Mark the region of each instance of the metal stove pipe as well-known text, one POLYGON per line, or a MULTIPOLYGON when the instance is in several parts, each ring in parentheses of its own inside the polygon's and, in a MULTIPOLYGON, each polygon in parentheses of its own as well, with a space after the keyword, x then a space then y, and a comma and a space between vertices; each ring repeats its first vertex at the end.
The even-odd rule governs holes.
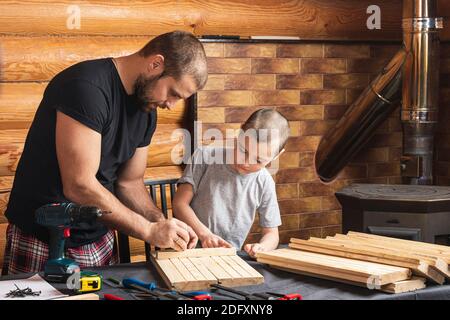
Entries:
POLYGON ((383 69, 381 73, 377 76, 350 107, 334 128, 327 133, 322 139, 317 150, 315 157, 316 170, 321 180, 328 182, 333 180, 351 159, 365 144, 370 138, 381 123, 398 107, 400 100, 401 74, 401 69, 406 57, 406 51, 401 49, 383 69))
POLYGON ((443 27, 442 18, 436 18, 436 0, 403 0, 403 39, 404 47, 407 53, 407 57, 403 67, 402 104, 401 118, 403 125, 403 156, 401 160, 401 170, 404 184, 433 184, 433 161, 434 133, 438 118, 439 63, 439 42, 438 29, 443 27))

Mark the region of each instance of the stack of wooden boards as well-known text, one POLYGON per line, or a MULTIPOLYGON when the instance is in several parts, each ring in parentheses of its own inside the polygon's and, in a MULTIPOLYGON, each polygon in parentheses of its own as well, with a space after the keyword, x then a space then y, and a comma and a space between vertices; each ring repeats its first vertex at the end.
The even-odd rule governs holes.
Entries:
POLYGON ((346 235, 338 234, 333 237, 327 237, 326 239, 312 238, 308 240, 292 239, 288 249, 282 249, 257 254, 258 261, 264 263, 293 272, 349 283, 389 292, 396 293, 417 290, 425 287, 425 280, 440 284, 450 277, 449 265, 450 261, 450 247, 432 244, 354 232, 350 232, 346 235))
POLYGON ((206 289, 212 284, 221 284, 228 287, 260 284, 264 282, 263 276, 242 259, 236 255, 236 249, 232 248, 204 248, 200 249, 192 249, 181 252, 165 251, 157 251, 152 256, 152 260, 159 273, 169 288, 174 288, 180 291, 189 290, 197 290, 206 289))

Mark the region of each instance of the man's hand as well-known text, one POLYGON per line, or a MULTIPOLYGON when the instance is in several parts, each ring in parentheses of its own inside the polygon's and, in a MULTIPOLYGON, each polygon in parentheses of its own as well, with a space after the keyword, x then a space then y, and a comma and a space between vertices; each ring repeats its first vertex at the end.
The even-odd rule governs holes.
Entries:
POLYGON ((178 251, 185 251, 183 250, 194 248, 198 242, 198 238, 193 229, 181 221, 174 219, 169 220, 165 220, 153 223, 151 223, 151 227, 147 238, 149 243, 153 245, 157 246, 161 248, 172 248, 178 251))
POLYGON ((267 248, 263 245, 259 243, 254 243, 252 244, 247 244, 244 246, 244 250, 253 258, 254 258, 257 252, 267 251, 267 248))
POLYGON ((210 233, 207 234, 201 237, 200 240, 203 248, 211 248, 222 247, 229 248, 233 247, 232 245, 220 237, 210 232, 210 233))

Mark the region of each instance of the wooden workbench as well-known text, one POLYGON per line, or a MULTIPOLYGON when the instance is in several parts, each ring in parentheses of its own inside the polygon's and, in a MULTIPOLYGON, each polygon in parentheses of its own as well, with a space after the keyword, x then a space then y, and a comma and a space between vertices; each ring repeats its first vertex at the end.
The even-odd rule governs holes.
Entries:
MULTIPOLYGON (((265 284, 253 286, 239 287, 239 289, 249 292, 260 292, 269 290, 284 293, 296 292, 301 293, 305 300, 397 300, 445 299, 450 300, 450 284, 445 284, 441 286, 435 285, 431 285, 425 289, 414 292, 398 294, 389 294, 377 291, 327 280, 319 279, 307 276, 290 273, 274 269, 266 265, 257 262, 249 258, 245 255, 239 255, 265 277, 265 284)), ((115 266, 91 269, 102 274, 105 278, 112 277, 120 279, 127 277, 133 277, 147 282, 156 281, 159 286, 164 287, 165 283, 151 263, 132 263, 130 264, 119 264, 115 266)), ((103 290, 97 293, 102 297, 104 293, 109 293, 117 295, 127 299, 134 299, 129 293, 121 289, 112 288, 105 284, 103 290)), ((231 297, 225 295, 212 293, 215 299, 231 299, 231 297)), ((4 280, 18 277, 7 276, 0 279, 4 280)), ((22 275, 27 278, 29 275, 22 275)))

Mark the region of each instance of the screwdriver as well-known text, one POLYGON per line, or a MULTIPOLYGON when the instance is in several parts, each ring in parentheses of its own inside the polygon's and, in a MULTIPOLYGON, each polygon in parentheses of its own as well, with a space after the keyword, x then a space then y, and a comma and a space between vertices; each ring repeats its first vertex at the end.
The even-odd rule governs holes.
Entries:
POLYGON ((163 297, 174 300, 182 300, 187 298, 185 298, 174 294, 169 291, 170 292, 161 293, 157 293, 153 290, 149 288, 154 288, 156 287, 154 283, 153 282, 148 284, 144 283, 143 282, 133 278, 127 278, 122 281, 122 285, 126 288, 129 288, 137 290, 145 293, 154 297, 159 298, 163 297))

